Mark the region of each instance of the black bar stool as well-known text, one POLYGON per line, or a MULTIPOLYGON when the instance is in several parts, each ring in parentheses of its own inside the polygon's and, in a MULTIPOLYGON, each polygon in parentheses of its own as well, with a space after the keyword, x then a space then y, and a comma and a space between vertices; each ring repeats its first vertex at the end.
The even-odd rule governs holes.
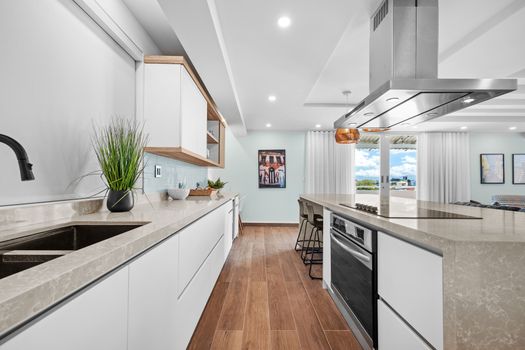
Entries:
POLYGON ((304 244, 306 236, 308 223, 308 216, 305 209, 304 205, 304 201, 302 199, 298 199, 299 210, 300 214, 300 226, 294 250, 298 251, 302 251, 304 244))
POLYGON ((315 214, 313 205, 304 202, 307 214, 307 223, 312 226, 309 237, 303 244, 303 248, 301 251, 301 256, 305 265, 310 265, 309 270, 309 276, 313 279, 323 279, 312 275, 312 265, 321 265, 323 260, 322 231, 323 233, 323 215, 315 214))

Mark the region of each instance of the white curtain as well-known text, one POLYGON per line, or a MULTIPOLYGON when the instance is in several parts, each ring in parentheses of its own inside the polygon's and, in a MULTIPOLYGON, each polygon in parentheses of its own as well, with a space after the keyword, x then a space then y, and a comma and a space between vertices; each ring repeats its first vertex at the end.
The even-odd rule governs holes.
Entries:
POLYGON ((417 145, 417 166, 418 170, 417 179, 417 198, 421 200, 440 202, 447 203, 458 201, 470 201, 470 182, 469 135, 466 133, 452 133, 423 133, 418 136, 417 145))
POLYGON ((335 132, 331 131, 308 131, 306 138, 305 187, 305 193, 315 194, 326 193, 348 194, 355 193, 354 168, 354 159, 355 145, 344 145, 335 143, 335 132))

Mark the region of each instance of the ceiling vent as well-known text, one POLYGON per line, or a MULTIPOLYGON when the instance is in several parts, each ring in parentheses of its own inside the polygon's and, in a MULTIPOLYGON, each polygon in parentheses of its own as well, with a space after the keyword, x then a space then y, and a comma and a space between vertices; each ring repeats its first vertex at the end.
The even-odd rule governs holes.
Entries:
POLYGON ((376 12, 374 16, 373 17, 373 30, 375 31, 377 28, 382 22, 388 13, 388 2, 389 1, 385 0, 376 12))

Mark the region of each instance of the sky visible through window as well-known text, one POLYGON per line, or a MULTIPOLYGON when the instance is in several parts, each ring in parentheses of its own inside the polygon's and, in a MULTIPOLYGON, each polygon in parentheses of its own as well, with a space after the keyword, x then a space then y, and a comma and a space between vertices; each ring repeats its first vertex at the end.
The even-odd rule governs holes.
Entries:
MULTIPOLYGON (((415 184, 416 178, 416 150, 412 149, 407 150, 397 149, 391 149, 390 154, 390 175, 391 179, 401 179, 406 176, 409 179, 415 184)), ((356 173, 355 171, 356 181, 365 180, 371 180, 378 181, 380 170, 380 155, 378 149, 356 149, 356 173)))

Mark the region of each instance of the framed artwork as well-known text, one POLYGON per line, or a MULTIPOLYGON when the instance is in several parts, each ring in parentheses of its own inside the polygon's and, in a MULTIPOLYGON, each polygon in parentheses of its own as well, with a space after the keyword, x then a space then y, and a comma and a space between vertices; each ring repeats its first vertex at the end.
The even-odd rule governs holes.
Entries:
POLYGON ((258 150, 258 178, 259 188, 286 188, 286 150, 258 150))
POLYGON ((513 154, 512 157, 512 178, 513 184, 525 184, 525 154, 513 154))
POLYGON ((480 154, 480 166, 481 184, 505 184, 504 155, 505 154, 480 154))

